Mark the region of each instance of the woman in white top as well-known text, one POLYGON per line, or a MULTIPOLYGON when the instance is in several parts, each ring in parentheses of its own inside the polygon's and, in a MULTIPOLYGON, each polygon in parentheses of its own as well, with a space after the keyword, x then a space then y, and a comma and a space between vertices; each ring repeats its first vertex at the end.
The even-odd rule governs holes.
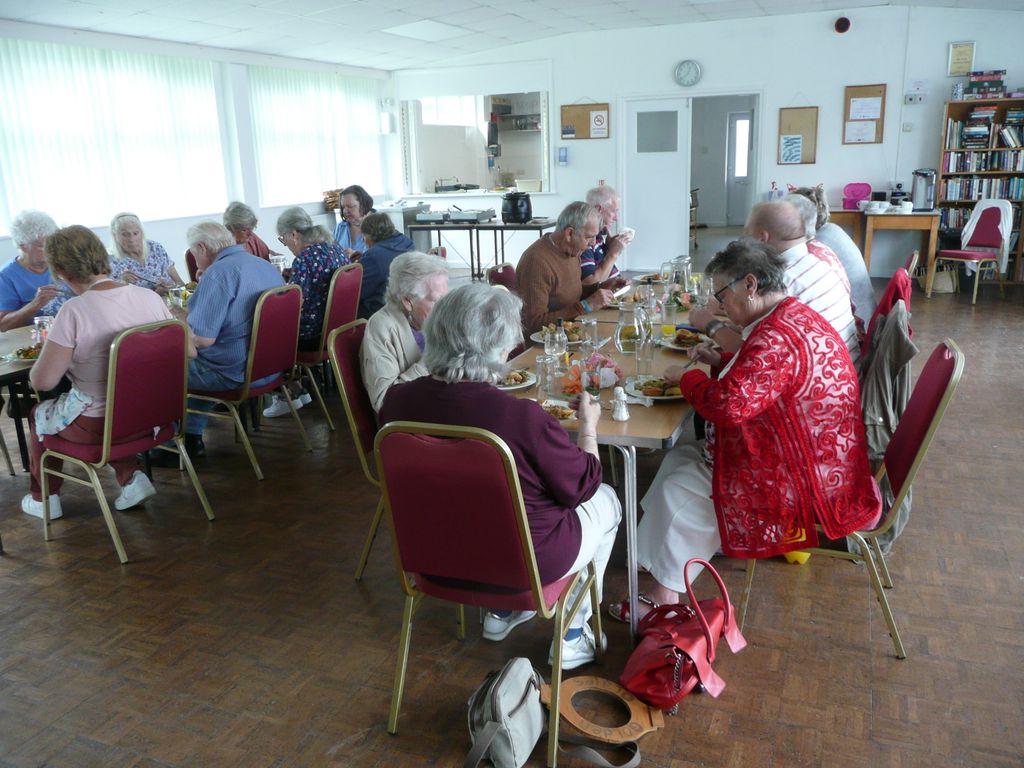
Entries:
MULTIPOLYGON (((110 345, 120 332, 135 326, 172 318, 163 300, 153 291, 115 281, 110 276, 109 258, 103 244, 92 231, 82 226, 71 226, 57 231, 45 240, 46 255, 51 274, 67 283, 75 295, 64 304, 54 320, 38 360, 31 370, 29 378, 35 390, 44 391, 55 389, 65 375, 71 380, 72 389, 55 400, 47 400, 35 407, 29 421, 31 432, 30 493, 22 499, 22 510, 28 514, 42 518, 43 512, 39 470, 43 447, 40 436, 56 434, 68 441, 85 444, 102 443, 110 345)), ((117 510, 129 509, 157 492, 134 458, 111 461, 122 490, 115 503, 117 510)), ((53 475, 50 480, 50 518, 56 518, 62 515, 58 494, 62 478, 53 475)))
POLYGON ((412 380, 428 374, 420 359, 424 346, 423 325, 433 306, 448 290, 448 266, 442 258, 418 252, 409 252, 395 257, 390 266, 384 306, 370 317, 361 349, 361 357, 363 381, 375 411, 379 411, 389 388, 396 382, 412 380))

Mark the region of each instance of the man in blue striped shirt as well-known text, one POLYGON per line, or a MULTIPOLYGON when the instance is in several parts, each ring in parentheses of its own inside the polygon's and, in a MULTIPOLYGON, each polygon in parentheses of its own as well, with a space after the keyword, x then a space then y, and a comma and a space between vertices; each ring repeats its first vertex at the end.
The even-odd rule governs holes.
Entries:
MULTIPOLYGON (((282 276, 274 265, 253 255, 236 243, 234 236, 220 223, 209 221, 192 225, 187 234, 189 248, 195 256, 203 279, 188 303, 188 319, 197 356, 189 361, 188 389, 213 391, 239 389, 245 378, 248 348, 257 300, 263 292, 283 284, 282 276)), ((189 413, 186 422, 186 448, 193 457, 205 453, 202 436, 208 417, 204 414, 189 413)), ((209 410, 213 406, 212 402, 191 399, 188 407, 209 410)), ((258 386, 273 377, 269 377, 252 383, 258 386)))

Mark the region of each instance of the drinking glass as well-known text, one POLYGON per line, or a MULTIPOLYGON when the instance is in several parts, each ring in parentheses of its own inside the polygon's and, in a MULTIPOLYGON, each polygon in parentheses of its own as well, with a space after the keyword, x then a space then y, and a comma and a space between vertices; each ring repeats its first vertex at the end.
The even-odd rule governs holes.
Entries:
POLYGON ((705 298, 701 295, 701 288, 704 278, 704 274, 700 272, 693 272, 690 276, 691 305, 696 306, 703 306, 707 303, 705 298))
POLYGON ((596 318, 585 318, 577 322, 582 328, 581 340, 585 341, 588 340, 592 343, 595 349, 599 343, 598 332, 598 327, 596 318))
POLYGON ((50 328, 54 319, 54 316, 39 316, 34 319, 34 327, 32 333, 32 338, 35 343, 45 342, 50 328))
POLYGON ((563 356, 566 352, 568 348, 568 343, 565 331, 556 326, 553 330, 549 330, 545 329, 543 333, 544 346, 546 355, 563 356))
POLYGON ((664 283, 669 284, 676 280, 676 271, 674 261, 668 261, 663 263, 662 264, 660 270, 660 278, 664 283))
POLYGON ((558 371, 558 358, 553 355, 540 355, 536 357, 536 372, 537 402, 542 404, 547 400, 555 396, 558 371))
POLYGON ((271 263, 276 267, 277 267, 279 271, 283 273, 287 265, 287 257, 283 255, 272 255, 270 258, 271 263))

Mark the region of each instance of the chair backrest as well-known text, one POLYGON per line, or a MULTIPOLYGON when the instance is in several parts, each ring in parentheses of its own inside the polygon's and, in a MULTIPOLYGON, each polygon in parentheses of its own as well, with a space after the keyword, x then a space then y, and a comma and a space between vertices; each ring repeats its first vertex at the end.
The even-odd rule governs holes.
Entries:
POLYGON ((978 215, 978 220, 968 242, 963 244, 963 249, 984 248, 991 248, 998 249, 1002 243, 1002 235, 1000 231, 1000 227, 1002 212, 998 206, 983 208, 978 215))
POLYGON ((336 270, 331 278, 321 336, 321 349, 325 348, 331 331, 355 320, 357 316, 359 296, 361 287, 363 269, 360 263, 352 263, 344 266, 336 270))
MULTIPOLYGON (((903 300, 907 311, 911 310, 910 301, 912 293, 912 280, 907 269, 900 267, 895 270, 876 306, 867 327, 865 335, 861 342, 862 370, 866 370, 865 359, 871 348, 871 340, 880 317, 887 315, 897 301, 903 300)), ((912 337, 912 328, 910 332, 912 337)))
POLYGON ((191 249, 187 249, 184 256, 189 277, 191 282, 197 282, 197 277, 198 267, 196 259, 191 249))
POLYGON ((395 551, 402 573, 428 577, 415 580, 415 588, 430 594, 431 578, 456 583, 471 592, 532 591, 537 605, 543 605, 541 585, 514 458, 508 446, 497 435, 482 429, 398 421, 388 424, 376 435, 375 452, 385 505, 390 517, 395 551))
POLYGON ((487 282, 491 285, 496 285, 504 287, 512 292, 516 292, 517 288, 516 274, 514 265, 508 262, 505 262, 501 264, 487 269, 485 275, 487 282))
POLYGON ((247 361, 246 376, 241 397, 246 397, 252 382, 271 375, 279 374, 292 368, 296 361, 302 298, 301 287, 290 284, 268 289, 260 295, 255 308, 247 361))
POLYGON ((949 338, 936 347, 926 363, 916 383, 897 427, 886 449, 878 479, 887 476, 895 498, 879 530, 890 527, 895 512, 900 506, 904 497, 911 486, 961 378, 964 366, 964 357, 958 346, 949 338))
POLYGON ((907 258, 905 261, 904 268, 909 275, 913 276, 914 272, 916 269, 919 259, 919 250, 914 250, 907 258))
POLYGON ((375 472, 375 465, 371 464, 375 437, 377 430, 376 416, 362 379, 360 360, 360 350, 368 320, 358 319, 333 330, 328 337, 328 353, 358 456, 367 479, 375 485, 379 485, 375 472))
POLYGON ((122 332, 112 342, 108 368, 106 415, 104 431, 103 464, 108 460, 110 445, 175 422, 183 426, 187 389, 187 330, 185 324, 177 319, 133 327, 122 332))

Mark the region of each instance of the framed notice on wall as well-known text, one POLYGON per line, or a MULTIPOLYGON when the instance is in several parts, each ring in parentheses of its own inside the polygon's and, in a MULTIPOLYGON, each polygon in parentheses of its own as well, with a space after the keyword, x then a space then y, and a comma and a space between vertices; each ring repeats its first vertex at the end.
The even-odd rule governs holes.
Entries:
POLYGON ((962 41, 949 43, 947 76, 951 77, 966 76, 974 69, 975 42, 971 41, 962 41))
POLYGON ((589 139, 606 139, 610 137, 609 112, 609 103, 590 103, 566 105, 561 106, 560 136, 562 140, 589 139))
POLYGON ((843 131, 843 144, 870 144, 883 142, 886 90, 886 84, 875 85, 849 86, 845 88, 843 131))
POLYGON ((816 138, 818 115, 818 107, 798 107, 794 108, 779 108, 779 131, 778 164, 814 164, 816 160, 816 138))

